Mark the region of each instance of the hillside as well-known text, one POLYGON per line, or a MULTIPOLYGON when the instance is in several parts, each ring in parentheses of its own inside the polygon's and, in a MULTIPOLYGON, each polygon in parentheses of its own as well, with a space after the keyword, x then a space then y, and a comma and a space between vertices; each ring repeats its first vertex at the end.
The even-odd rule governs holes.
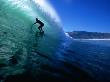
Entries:
POLYGON ((94 32, 80 31, 74 31, 70 32, 66 32, 73 38, 78 39, 110 39, 110 33, 104 33, 98 32, 94 32))

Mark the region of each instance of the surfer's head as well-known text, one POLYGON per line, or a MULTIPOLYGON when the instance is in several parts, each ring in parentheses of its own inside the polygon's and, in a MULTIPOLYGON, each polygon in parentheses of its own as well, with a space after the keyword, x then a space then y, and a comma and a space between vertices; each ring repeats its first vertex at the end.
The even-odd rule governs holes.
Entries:
POLYGON ((38 18, 36 18, 36 21, 38 21, 38 18))

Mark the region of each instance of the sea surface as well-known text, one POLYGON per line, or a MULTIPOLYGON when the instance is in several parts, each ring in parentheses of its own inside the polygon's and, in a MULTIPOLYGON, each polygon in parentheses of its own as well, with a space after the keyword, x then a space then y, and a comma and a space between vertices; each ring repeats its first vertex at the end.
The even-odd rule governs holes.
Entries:
POLYGON ((43 81, 50 82, 102 82, 110 82, 110 41, 108 40, 71 40, 65 36, 65 34, 59 23, 55 22, 49 15, 45 13, 41 7, 36 3, 34 1, 36 0, 0 0, 0 82, 45 82, 43 81), (39 36, 39 32, 40 31, 35 28, 39 25, 33 25, 34 22, 36 17, 37 17, 45 23, 45 27, 43 29, 45 32, 43 36, 39 36))
POLYGON ((86 72, 91 76, 97 81, 102 82, 109 82, 110 80, 110 40, 73 40, 72 44, 71 42, 71 47, 70 47, 68 52, 72 55, 71 58, 71 62, 73 62, 72 64, 76 66, 77 67, 81 68, 82 70, 86 72), (76 62, 78 63, 73 63, 76 62))

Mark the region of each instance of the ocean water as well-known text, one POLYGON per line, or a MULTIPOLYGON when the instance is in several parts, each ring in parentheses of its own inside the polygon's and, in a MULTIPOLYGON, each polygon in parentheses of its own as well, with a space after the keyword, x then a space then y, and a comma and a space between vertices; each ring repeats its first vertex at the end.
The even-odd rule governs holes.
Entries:
POLYGON ((83 40, 81 41, 87 42, 98 45, 99 43, 99 45, 108 46, 109 48, 110 44, 110 40, 105 40, 107 39, 103 40, 83 40))
POLYGON ((40 70, 40 66, 45 64, 49 64, 51 59, 53 58, 57 58, 57 56, 55 54, 58 49, 56 48, 59 47, 61 45, 65 37, 64 31, 63 30, 59 24, 46 13, 42 11, 44 10, 36 3, 35 4, 35 0, 0 0, 0 81, 2 81, 6 78, 15 76, 19 74, 23 74, 24 72, 29 71, 29 73, 34 73, 31 75, 35 76, 33 75, 39 74, 40 70), (39 24, 33 25, 33 22, 34 24, 36 18, 40 19, 45 25, 43 29, 45 31, 44 36, 39 36, 39 30, 37 29, 38 25, 39 24), (14 58, 14 62, 13 60, 14 58))
MULTIPOLYGON (((74 53, 72 57, 73 58, 72 61, 74 60, 74 61, 78 63, 79 64, 74 63, 74 64, 90 74, 90 75, 98 81, 101 82, 101 81, 104 82, 109 82, 110 80, 109 76, 110 78, 110 41, 108 40, 74 40, 72 44, 71 43, 70 51, 72 51, 74 53)), ((72 54, 71 52, 70 54, 72 54)))
POLYGON ((102 82, 108 82, 110 81, 109 76, 110 78, 110 50, 109 41, 103 41, 77 40, 73 40, 66 36, 63 30, 63 28, 48 15, 44 12, 43 11, 41 7, 32 0, 0 0, 0 82, 43 82, 44 80, 48 82, 58 81, 63 82, 102 82), (45 27, 43 28, 45 32, 44 36, 39 36, 36 34, 40 32, 35 28, 39 25, 32 26, 32 25, 35 21, 36 16, 40 19, 45 23, 45 27))

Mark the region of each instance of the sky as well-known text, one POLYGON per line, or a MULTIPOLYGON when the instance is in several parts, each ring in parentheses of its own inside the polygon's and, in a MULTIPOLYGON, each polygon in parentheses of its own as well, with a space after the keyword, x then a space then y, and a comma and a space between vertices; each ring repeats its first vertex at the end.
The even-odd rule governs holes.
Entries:
POLYGON ((59 17, 62 23, 62 28, 63 26, 64 31, 82 31, 97 32, 110 32, 110 0, 48 0, 49 2, 53 7, 57 13, 57 18, 59 17))

